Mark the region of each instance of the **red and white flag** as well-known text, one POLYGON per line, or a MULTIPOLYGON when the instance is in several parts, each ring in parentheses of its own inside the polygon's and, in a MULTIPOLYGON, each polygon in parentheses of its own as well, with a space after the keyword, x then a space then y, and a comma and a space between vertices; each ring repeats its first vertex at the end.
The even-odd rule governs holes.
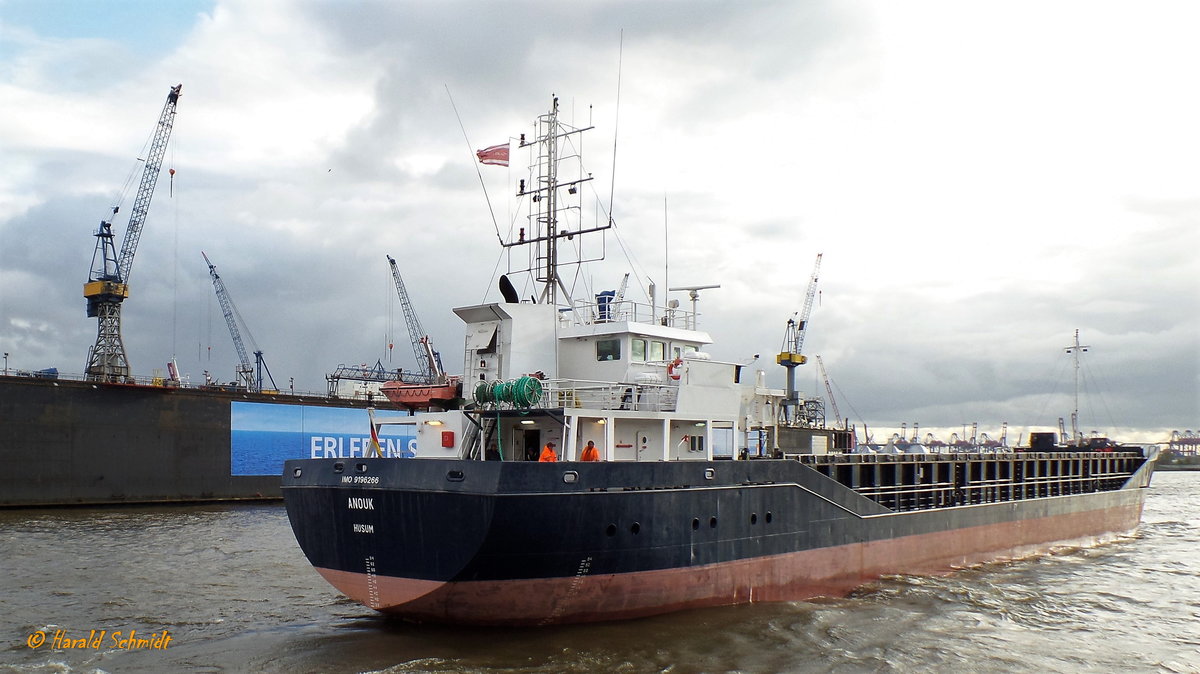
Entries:
POLYGON ((509 164, 509 144, 507 143, 492 146, 476 152, 477 156, 482 164, 508 166, 509 164))

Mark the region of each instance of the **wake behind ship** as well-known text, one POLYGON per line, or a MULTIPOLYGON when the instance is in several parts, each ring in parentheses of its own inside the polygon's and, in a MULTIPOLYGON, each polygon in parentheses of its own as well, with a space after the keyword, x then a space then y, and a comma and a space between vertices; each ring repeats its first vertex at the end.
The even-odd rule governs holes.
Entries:
POLYGON ((347 596, 375 609, 418 620, 458 623, 535 625, 630 618, 696 607, 838 595, 884 574, 932 572, 1110 538, 1137 527, 1155 456, 1153 447, 1059 448, 911 454, 860 453, 850 431, 825 427, 818 400, 802 400, 792 386, 793 367, 805 361, 796 347, 776 359, 790 371, 787 391, 770 389, 746 361, 721 361, 707 354, 712 340, 696 323, 700 286, 688 287, 691 311, 674 302, 633 302, 622 288, 574 299, 559 274, 560 266, 586 261, 579 238, 602 235, 613 225, 591 225, 569 219, 581 210, 570 202, 587 171, 560 169, 560 147, 581 131, 557 120, 557 98, 549 113, 538 118, 531 143, 531 177, 517 189, 532 207, 529 222, 504 244, 529 250, 527 273, 541 284, 540 294, 523 303, 505 276, 500 285, 505 301, 454 309, 465 325, 463 383, 471 405, 412 417, 373 418, 373 431, 398 424, 416 438, 415 458, 310 459, 286 461, 281 489, 297 541, 318 572, 347 596), (580 461, 589 442, 599 449, 600 461, 580 461))

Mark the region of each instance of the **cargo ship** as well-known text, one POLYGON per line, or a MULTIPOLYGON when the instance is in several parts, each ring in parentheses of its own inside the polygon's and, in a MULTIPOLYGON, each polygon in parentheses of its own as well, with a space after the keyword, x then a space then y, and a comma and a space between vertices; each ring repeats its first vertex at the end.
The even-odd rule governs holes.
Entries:
MULTIPOLYGON (((934 572, 1110 539, 1137 527, 1155 459, 1154 447, 1063 448, 908 454, 862 453, 851 434, 800 412, 811 407, 791 389, 771 389, 749 359, 720 361, 709 354, 712 340, 698 323, 699 286, 688 286, 691 311, 672 301, 635 303, 620 289, 573 298, 559 268, 590 261, 583 239, 611 228, 569 219, 581 210, 570 199, 590 173, 560 168, 560 149, 582 131, 558 120, 556 99, 529 141, 531 176, 517 188, 532 210, 528 224, 501 243, 529 249, 527 274, 541 285, 537 294, 522 302, 507 274, 500 279, 503 301, 453 309, 465 326, 463 392, 471 401, 458 409, 409 417, 374 414, 372 430, 405 427, 415 439, 412 458, 288 459, 281 480, 286 510, 298 544, 318 573, 345 595, 373 609, 413 620, 456 624, 539 625, 634 618, 690 608, 843 594, 881 575, 934 572), (581 461, 587 446, 597 447, 600 460, 581 461)), ((797 348, 775 359, 789 371, 804 361, 797 348)))

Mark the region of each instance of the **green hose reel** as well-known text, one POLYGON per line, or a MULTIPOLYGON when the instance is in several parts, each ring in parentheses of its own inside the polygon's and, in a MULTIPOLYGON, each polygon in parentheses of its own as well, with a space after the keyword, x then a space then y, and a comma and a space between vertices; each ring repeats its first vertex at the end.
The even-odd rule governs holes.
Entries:
POLYGON ((489 382, 481 382, 475 387, 474 398, 478 404, 498 403, 507 403, 519 408, 530 408, 540 400, 543 393, 543 388, 539 379, 526 375, 514 380, 497 380, 489 382))

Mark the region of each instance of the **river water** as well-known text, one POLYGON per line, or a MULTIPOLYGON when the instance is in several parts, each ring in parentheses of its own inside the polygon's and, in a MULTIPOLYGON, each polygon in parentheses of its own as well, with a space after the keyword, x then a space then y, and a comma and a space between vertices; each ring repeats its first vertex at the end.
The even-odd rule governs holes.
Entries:
POLYGON ((1200 672, 1200 473, 1157 473, 1138 533, 1110 544, 966 570, 940 577, 893 577, 876 582, 847 598, 702 610, 628 622, 551 628, 473 629, 413 625, 385 618, 339 596, 312 570, 297 547, 281 504, 2 511, 0 524, 0 672, 252 671, 285 672, 732 672, 1073 672, 1077 671, 1200 672))

